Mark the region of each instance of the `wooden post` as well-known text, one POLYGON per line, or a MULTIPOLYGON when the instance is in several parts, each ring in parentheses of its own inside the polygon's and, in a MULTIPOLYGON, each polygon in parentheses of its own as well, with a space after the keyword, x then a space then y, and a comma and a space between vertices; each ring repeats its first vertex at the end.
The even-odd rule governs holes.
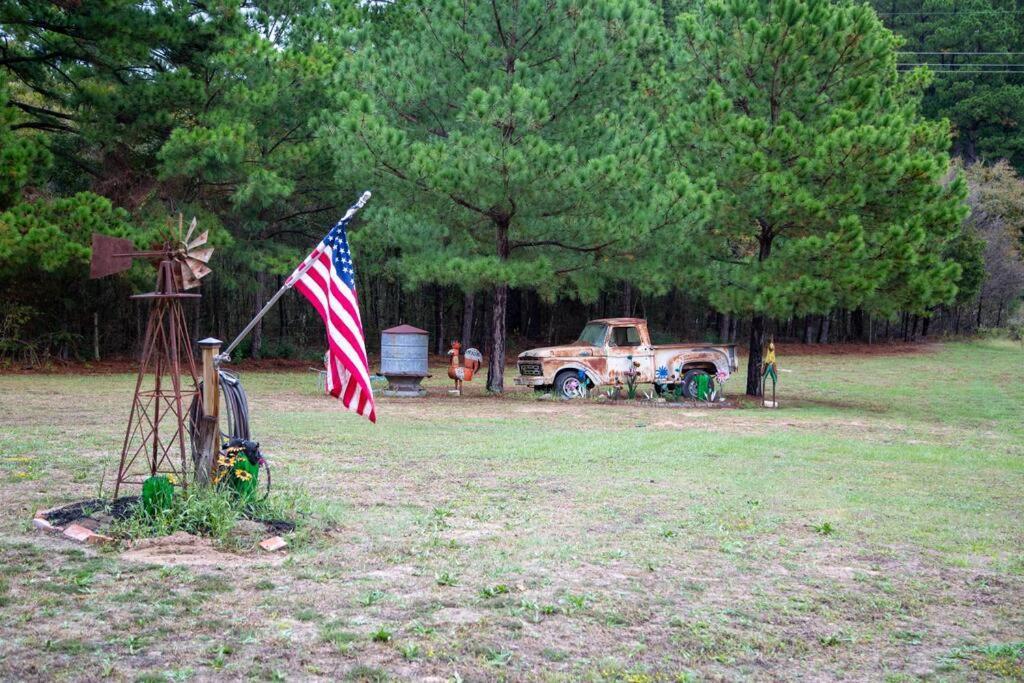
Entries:
POLYGON ((207 338, 198 342, 202 352, 202 375, 203 381, 201 422, 198 426, 199 441, 198 448, 199 457, 195 463, 195 482, 202 487, 210 484, 214 462, 219 452, 220 445, 219 412, 219 378, 216 358, 222 344, 221 340, 214 338, 207 338))

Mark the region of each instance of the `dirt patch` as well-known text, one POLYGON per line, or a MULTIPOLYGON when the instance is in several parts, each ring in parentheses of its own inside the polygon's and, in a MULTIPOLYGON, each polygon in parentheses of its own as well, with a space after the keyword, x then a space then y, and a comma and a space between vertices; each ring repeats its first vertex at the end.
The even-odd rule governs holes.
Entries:
POLYGON ((441 609, 434 613, 433 617, 436 623, 440 624, 456 626, 474 624, 478 623, 484 620, 486 614, 477 610, 465 608, 452 607, 441 609))
POLYGON ((212 541, 183 532, 177 532, 169 536, 135 541, 129 550, 121 554, 121 559, 133 562, 174 566, 199 566, 224 568, 243 566, 253 564, 280 564, 284 558, 282 554, 268 555, 238 555, 217 550, 212 541))

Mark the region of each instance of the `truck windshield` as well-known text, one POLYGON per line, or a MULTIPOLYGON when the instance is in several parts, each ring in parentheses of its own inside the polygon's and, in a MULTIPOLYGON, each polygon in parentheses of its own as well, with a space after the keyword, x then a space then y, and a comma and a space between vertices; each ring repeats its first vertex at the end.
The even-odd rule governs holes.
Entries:
POLYGON ((590 323, 585 326, 576 342, 580 344, 585 344, 593 346, 600 346, 604 344, 607 326, 599 323, 590 323))

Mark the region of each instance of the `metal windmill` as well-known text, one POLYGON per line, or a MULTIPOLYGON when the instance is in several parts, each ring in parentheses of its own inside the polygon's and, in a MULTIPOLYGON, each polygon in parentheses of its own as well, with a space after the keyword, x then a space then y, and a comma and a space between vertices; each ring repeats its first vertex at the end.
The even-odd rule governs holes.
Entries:
POLYGON ((114 492, 115 498, 123 484, 141 484, 146 478, 159 474, 173 475, 184 487, 189 477, 186 438, 188 431, 188 407, 198 395, 196 365, 182 303, 185 299, 198 299, 201 295, 185 291, 198 287, 201 279, 211 272, 208 264, 214 249, 206 246, 208 235, 207 230, 194 237, 197 222, 194 217, 185 232, 181 215, 176 229, 171 229, 160 247, 147 251, 135 250, 132 240, 93 234, 90 277, 99 278, 127 270, 137 258, 152 261, 157 267, 156 291, 130 297, 150 302, 150 311, 141 351, 139 371, 120 458, 114 492))

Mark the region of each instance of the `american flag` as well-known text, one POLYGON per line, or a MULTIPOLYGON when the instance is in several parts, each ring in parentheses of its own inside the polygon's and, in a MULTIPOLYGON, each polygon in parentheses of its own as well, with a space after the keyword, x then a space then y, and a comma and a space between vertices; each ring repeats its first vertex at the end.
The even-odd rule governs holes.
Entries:
POLYGON ((347 238, 347 226, 352 216, 368 197, 368 192, 329 232, 314 250, 289 277, 286 286, 294 286, 309 300, 320 315, 326 327, 328 344, 327 363, 327 392, 339 399, 346 408, 376 422, 375 405, 369 378, 369 370, 354 278, 354 267, 347 238))

